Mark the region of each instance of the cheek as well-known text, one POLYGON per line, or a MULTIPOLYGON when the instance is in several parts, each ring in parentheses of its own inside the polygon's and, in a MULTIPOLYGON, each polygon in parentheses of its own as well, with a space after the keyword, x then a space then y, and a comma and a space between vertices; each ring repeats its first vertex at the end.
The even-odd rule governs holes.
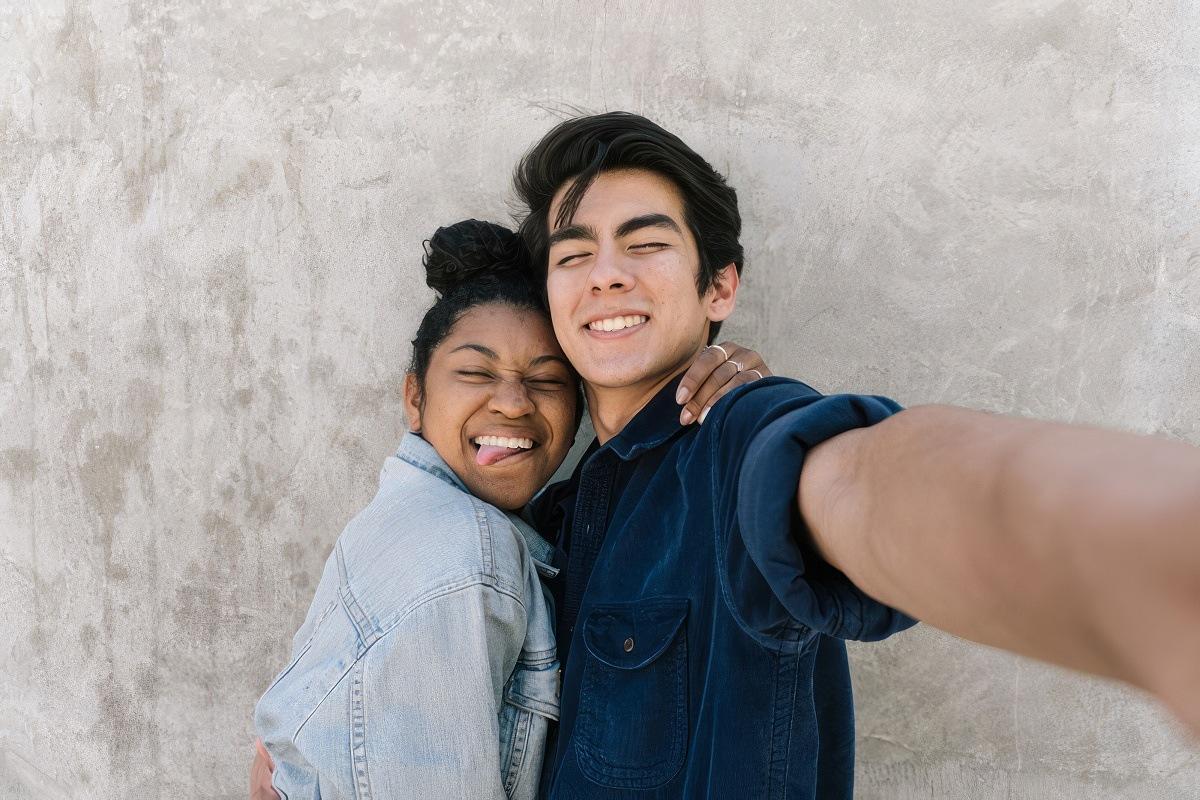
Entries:
POLYGON ((556 444, 560 446, 566 445, 569 449, 572 436, 572 430, 575 414, 575 403, 574 394, 564 396, 549 398, 544 402, 541 411, 554 432, 556 444))
POLYGON ((568 274, 563 272, 554 272, 547 277, 547 300, 551 313, 552 326, 558 331, 560 324, 564 325, 568 324, 575 302, 568 274))
POLYGON ((422 416, 423 427, 427 438, 431 437, 441 442, 453 442, 460 437, 464 426, 478 404, 475 391, 470 386, 456 385, 445 385, 436 395, 428 399, 422 416))

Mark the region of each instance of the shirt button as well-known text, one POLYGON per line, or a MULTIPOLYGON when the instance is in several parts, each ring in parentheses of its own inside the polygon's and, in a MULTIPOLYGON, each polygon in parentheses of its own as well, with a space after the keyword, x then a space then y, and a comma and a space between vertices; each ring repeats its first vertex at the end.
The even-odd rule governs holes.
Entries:
POLYGON ((633 638, 627 638, 624 642, 623 646, 624 652, 628 653, 632 651, 634 647, 634 642, 633 638))

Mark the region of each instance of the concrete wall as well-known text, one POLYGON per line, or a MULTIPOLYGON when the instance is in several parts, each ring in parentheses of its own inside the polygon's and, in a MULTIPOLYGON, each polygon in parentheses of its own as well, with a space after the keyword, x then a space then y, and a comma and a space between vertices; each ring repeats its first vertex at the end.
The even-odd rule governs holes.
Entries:
MULTIPOLYGON (((11 798, 244 797, 252 704, 283 660, 333 537, 371 493, 379 465, 403 431, 399 397, 409 338, 430 296, 420 281, 419 244, 438 224, 468 216, 506 218, 510 165, 538 135, 571 110, 640 110, 679 132, 732 178, 742 197, 748 257, 744 298, 728 334, 761 349, 775 368, 826 389, 886 392, 907 403, 938 401, 1200 440, 1200 10, 1186 2, 723 2, 266 2, 5 0, 0 6, 0 797, 11 798)), ((887 644, 854 648, 860 727, 859 795, 864 798, 1188 798, 1200 795, 1200 754, 1154 705, 1135 693, 918 629, 887 644)))

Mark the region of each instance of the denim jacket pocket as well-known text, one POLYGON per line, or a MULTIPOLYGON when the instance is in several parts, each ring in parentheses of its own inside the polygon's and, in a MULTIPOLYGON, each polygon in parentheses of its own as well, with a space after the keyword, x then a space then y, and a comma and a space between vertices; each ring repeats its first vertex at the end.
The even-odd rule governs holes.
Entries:
POLYGON ((612 788, 645 789, 661 786, 671 780, 683 764, 688 740, 686 598, 652 598, 634 602, 595 606, 584 621, 583 638, 587 653, 583 674, 579 713, 574 737, 577 761, 585 777, 598 784, 612 788))
POLYGON ((510 800, 534 800, 538 787, 538 769, 526 768, 530 758, 537 758, 536 766, 540 767, 540 758, 545 750, 550 721, 559 719, 560 670, 558 661, 551 659, 543 663, 533 664, 518 662, 505 687, 499 722, 500 744, 500 762, 505 793, 510 800))

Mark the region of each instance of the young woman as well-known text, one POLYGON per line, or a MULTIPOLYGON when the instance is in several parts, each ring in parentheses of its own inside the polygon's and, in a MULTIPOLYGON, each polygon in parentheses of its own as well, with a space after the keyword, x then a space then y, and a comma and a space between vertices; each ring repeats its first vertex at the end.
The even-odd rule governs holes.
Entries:
MULTIPOLYGON (((305 622, 295 636, 291 663, 279 674, 256 706, 255 725, 270 757, 260 751, 252 776, 252 797, 266 796, 267 765, 274 759, 273 789, 283 798, 535 798, 549 721, 557 718, 559 677, 553 630, 552 601, 538 578, 556 572, 549 564, 552 547, 515 515, 555 472, 571 446, 583 409, 578 383, 554 337, 541 291, 519 238, 502 227, 472 220, 439 229, 428 244, 425 262, 428 283, 440 296, 419 325, 404 398, 411 430, 383 466, 378 494, 340 535, 327 562, 305 622)), ((711 404, 722 393, 707 367, 697 365, 690 376, 711 404)))

